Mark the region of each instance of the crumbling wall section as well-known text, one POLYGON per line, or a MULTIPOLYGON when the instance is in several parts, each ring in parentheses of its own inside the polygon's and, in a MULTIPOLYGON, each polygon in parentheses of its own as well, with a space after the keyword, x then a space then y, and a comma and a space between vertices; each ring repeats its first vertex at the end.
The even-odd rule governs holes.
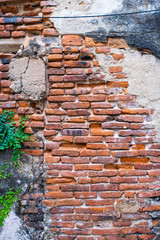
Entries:
MULTIPOLYGON (((129 44, 121 37, 117 39, 118 33, 114 35, 102 34, 103 40, 97 37, 97 32, 88 34, 84 32, 79 35, 59 34, 55 28, 57 21, 51 21, 50 16, 64 1, 19 1, 19 5, 7 0, 1 2, 3 14, 20 14, 28 16, 39 16, 38 18, 1 18, 0 33, 4 48, 0 55, 0 111, 11 110, 15 112, 15 121, 18 127, 21 115, 31 116, 27 122, 25 131, 32 134, 33 142, 26 142, 23 147, 24 155, 23 160, 24 168, 15 181, 29 177, 28 172, 32 175, 19 201, 15 206, 1 231, 0 236, 3 240, 9 239, 42 240, 116 240, 157 240, 159 236, 160 207, 159 176, 160 149, 159 142, 159 112, 158 108, 159 98, 159 59, 146 50, 142 52, 130 48, 129 44), (17 227, 8 229, 13 222, 17 227), (6 48, 8 40, 12 47, 6 48), (42 14, 46 18, 42 19, 38 14, 42 14)), ((94 1, 75 1, 83 9, 84 3, 90 4, 91 9, 98 3, 94 1)), ((121 2, 115 0, 116 5, 120 10, 121 2)), ((91 23, 97 28, 97 21, 91 23)))

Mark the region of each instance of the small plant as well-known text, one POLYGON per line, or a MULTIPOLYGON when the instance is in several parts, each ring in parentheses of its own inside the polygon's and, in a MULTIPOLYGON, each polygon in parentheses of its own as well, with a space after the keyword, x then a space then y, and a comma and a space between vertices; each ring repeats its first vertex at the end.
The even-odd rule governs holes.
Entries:
MULTIPOLYGON (((0 151, 3 151, 8 149, 12 149, 13 151, 11 162, 9 163, 5 161, 5 162, 0 169, 0 181, 4 181, 8 178, 10 178, 12 174, 6 170, 8 170, 7 165, 11 165, 11 168, 20 167, 19 160, 23 152, 20 150, 23 142, 25 141, 29 141, 30 140, 30 136, 24 132, 25 125, 25 121, 28 120, 26 116, 21 118, 19 127, 17 129, 13 120, 14 116, 14 112, 8 111, 3 111, 0 115, 0 151)), ((14 203, 14 202, 18 200, 18 194, 20 193, 21 189, 16 190, 12 187, 10 187, 8 191, 5 195, 1 195, 0 198, 0 226, 2 226, 5 218, 6 218, 10 211, 14 203)))
POLYGON ((3 223, 5 219, 8 215, 13 205, 18 199, 18 195, 21 190, 21 188, 20 188, 16 191, 15 192, 13 188, 10 188, 8 192, 7 191, 6 195, 1 195, 0 198, 0 226, 3 226, 3 223))
POLYGON ((15 126, 15 122, 13 121, 14 113, 15 112, 4 111, 3 112, 0 116, 0 150, 13 149, 13 155, 11 161, 12 165, 19 166, 18 160, 19 160, 22 153, 24 153, 20 150, 23 142, 26 141, 30 140, 30 136, 28 134, 24 133, 25 123, 25 122, 27 119, 27 117, 26 116, 21 118, 19 128, 16 128, 15 126))
POLYGON ((6 172, 7 162, 5 162, 1 168, 0 169, 1 169, 0 174, 0 180, 2 179, 11 178, 9 177, 13 174, 12 173, 8 173, 6 172))

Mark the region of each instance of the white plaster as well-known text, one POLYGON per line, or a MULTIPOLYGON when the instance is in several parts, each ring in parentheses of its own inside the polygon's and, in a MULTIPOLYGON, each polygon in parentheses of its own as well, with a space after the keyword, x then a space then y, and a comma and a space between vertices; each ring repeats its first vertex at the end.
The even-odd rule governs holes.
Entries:
POLYGON ((8 216, 5 220, 5 222, 1 233, 0 234, 0 239, 3 240, 30 240, 30 238, 22 228, 22 223, 20 219, 15 213, 13 209, 12 209, 8 216))
POLYGON ((93 14, 103 14, 110 13, 116 9, 118 9, 121 4, 124 1, 120 0, 106 0, 108 1, 100 0, 66 0, 62 0, 58 1, 58 4, 53 14, 55 15, 53 16, 58 16, 60 10, 61 15, 59 16, 74 16, 78 14, 80 15, 93 14))
POLYGON ((125 58, 118 63, 114 61, 111 57, 106 54, 96 54, 94 51, 94 54, 99 63, 99 67, 93 68, 93 73, 98 74, 104 74, 105 78, 103 79, 107 80, 113 80, 113 77, 109 73, 109 67, 118 65, 123 66, 123 71, 128 77, 129 86, 127 90, 129 94, 137 95, 135 96, 140 108, 141 106, 150 110, 153 108, 154 112, 152 116, 153 120, 153 124, 155 127, 156 132, 158 137, 160 137, 160 59, 151 54, 147 54, 143 55, 139 51, 130 49, 126 50, 112 49, 112 53, 125 53, 125 58))
POLYGON ((142 55, 140 52, 136 51, 128 51, 123 62, 123 72, 125 72, 128 76, 129 85, 128 89, 128 93, 132 94, 137 96, 136 100, 137 100, 140 106, 145 107, 149 109, 153 109, 154 111, 153 118, 157 135, 160 136, 160 60, 156 57, 155 56, 150 54, 146 55, 142 55))
MULTIPOLYGON (((114 11, 117 11, 122 8, 122 4, 123 0, 106 0, 108 1, 100 0, 66 0, 62 0, 58 1, 54 11, 53 12, 52 16, 75 16, 92 15, 94 14, 99 15, 104 14, 108 14, 114 11)), ((103 27, 104 25, 100 18, 83 18, 79 19, 75 18, 77 19, 50 19, 54 24, 54 25, 60 34, 82 34, 86 32, 97 30, 99 27, 103 27)))

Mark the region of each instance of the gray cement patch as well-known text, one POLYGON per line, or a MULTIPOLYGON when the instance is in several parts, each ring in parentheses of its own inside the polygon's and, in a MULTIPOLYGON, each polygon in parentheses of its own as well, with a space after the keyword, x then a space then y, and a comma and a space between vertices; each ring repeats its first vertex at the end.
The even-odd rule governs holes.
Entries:
MULTIPOLYGON (((95 41, 106 41, 108 37, 121 37, 125 38, 130 46, 140 48, 140 49, 145 48, 149 49, 156 55, 160 57, 160 23, 159 12, 153 13, 126 15, 107 17, 102 17, 67 19, 50 19, 60 34, 82 34, 93 37, 95 41)), ((106 0, 108 1, 100 0, 86 0, 84 1, 80 0, 72 1, 68 1, 61 0, 56 2, 57 4, 54 11, 52 16, 68 16, 97 15, 106 14, 136 12, 156 9, 160 9, 160 2, 157 0, 146 0, 148 1, 136 0, 106 0)))

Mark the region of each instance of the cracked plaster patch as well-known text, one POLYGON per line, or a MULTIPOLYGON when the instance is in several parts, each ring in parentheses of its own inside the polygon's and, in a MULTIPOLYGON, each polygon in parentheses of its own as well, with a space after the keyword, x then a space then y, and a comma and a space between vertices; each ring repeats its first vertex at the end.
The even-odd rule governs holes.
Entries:
POLYGON ((21 46, 18 52, 17 53, 17 58, 13 59, 10 64, 9 69, 9 76, 13 79, 13 83, 11 85, 11 89, 14 93, 18 93, 22 92, 26 94, 27 97, 31 100, 37 101, 42 99, 45 95, 46 91, 46 78, 45 63, 43 57, 46 53, 46 46, 41 37, 37 36, 39 37, 26 38, 24 43, 21 46))
POLYGON ((20 93, 21 92, 25 93, 28 98, 32 100, 37 100, 35 101, 42 99, 45 94, 46 90, 45 81, 46 76, 45 71, 45 65, 44 61, 40 58, 35 58, 23 57, 18 59, 14 59, 10 64, 10 68, 9 73, 10 77, 14 80, 11 86, 12 91, 16 93, 20 93))

